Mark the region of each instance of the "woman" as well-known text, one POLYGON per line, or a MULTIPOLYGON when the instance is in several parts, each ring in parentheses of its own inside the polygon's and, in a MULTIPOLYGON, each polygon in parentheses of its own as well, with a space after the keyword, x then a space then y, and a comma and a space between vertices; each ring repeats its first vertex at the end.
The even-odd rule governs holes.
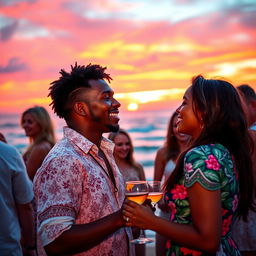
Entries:
MULTIPOLYGON (((110 133, 108 138, 113 141, 115 145, 113 154, 117 165, 119 169, 123 176, 125 182, 128 181, 132 181, 145 180, 145 174, 142 165, 141 165, 134 160, 133 152, 134 152, 132 141, 129 135, 125 130, 121 129, 119 129, 119 131, 115 133, 110 133)), ((145 255, 145 245, 136 244, 135 247, 135 252, 137 256, 141 256, 145 255)), ((133 235, 134 239, 135 238, 139 236, 139 232, 140 230, 136 228, 132 228, 133 235)))
POLYGON ((37 170, 41 165, 45 157, 56 142, 52 122, 50 117, 48 113, 45 108, 38 106, 34 107, 30 108, 23 112, 21 119, 21 125, 25 132, 26 136, 28 136, 30 144, 23 156, 26 166, 28 174, 32 181, 37 170))
POLYGON ((136 226, 147 229, 151 229, 169 238, 167 245, 167 255, 230 255, 235 256, 240 254, 230 235, 232 227, 237 215, 246 219, 250 208, 255 210, 252 199, 253 193, 252 163, 250 157, 251 141, 247 130, 247 126, 239 95, 231 84, 222 80, 206 80, 201 76, 197 76, 192 80, 192 84, 187 90, 183 98, 183 103, 178 109, 178 119, 177 123, 179 132, 191 135, 192 141, 189 148, 182 153, 172 174, 167 181, 165 199, 171 211, 170 222, 156 216, 147 208, 130 201, 125 204, 124 219, 128 217, 127 226, 136 226))
MULTIPOLYGON (((177 121, 178 113, 174 112, 171 117, 168 126, 166 140, 163 147, 158 150, 156 155, 154 167, 154 180, 156 180, 165 182, 174 169, 176 164, 176 161, 180 153, 184 151, 188 144, 190 137, 189 135, 183 134, 178 132, 176 123, 177 121)), ((165 246, 167 238, 160 234, 156 233, 156 240, 155 251, 157 256, 162 256, 165 252, 165 246)), ((160 209, 159 216, 168 220, 170 215, 167 206, 164 202, 164 200, 162 200, 157 204, 160 209)))
POLYGON ((115 143, 114 152, 113 152, 116 163, 118 167, 124 178, 124 181, 139 180, 145 180, 145 176, 144 171, 142 165, 141 165, 134 160, 133 152, 134 150, 133 146, 132 141, 129 135, 125 130, 121 129, 119 129, 119 131, 115 133, 110 133, 108 138, 114 142, 115 143))

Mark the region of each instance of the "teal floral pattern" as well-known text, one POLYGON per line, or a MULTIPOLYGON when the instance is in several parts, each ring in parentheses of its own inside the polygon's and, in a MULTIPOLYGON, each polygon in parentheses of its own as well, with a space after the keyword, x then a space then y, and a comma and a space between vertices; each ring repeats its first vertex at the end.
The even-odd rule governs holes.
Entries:
MULTIPOLYGON (((225 256, 239 256, 240 253, 231 237, 231 232, 233 224, 236 218, 238 202, 238 193, 239 191, 238 176, 235 168, 234 161, 229 151, 222 144, 210 144, 208 145, 204 145, 194 148, 187 152, 184 159, 184 175, 175 187, 165 194, 165 199, 170 209, 170 221, 173 222, 183 224, 192 224, 191 214, 187 192, 187 188, 192 186, 195 182, 199 182, 206 190, 221 190, 222 216, 222 233, 220 249, 217 255, 225 256)), ((166 245, 167 249, 166 256, 181 256, 185 255, 192 256, 207 255, 206 253, 179 246, 179 245, 169 240, 166 245)))

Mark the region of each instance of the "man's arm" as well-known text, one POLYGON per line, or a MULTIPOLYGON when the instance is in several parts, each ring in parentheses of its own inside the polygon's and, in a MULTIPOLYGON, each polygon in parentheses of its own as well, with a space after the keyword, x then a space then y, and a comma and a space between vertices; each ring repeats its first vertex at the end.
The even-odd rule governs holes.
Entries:
POLYGON ((100 219, 94 222, 86 224, 80 224, 74 225, 68 230, 64 232, 57 238, 52 242, 44 247, 48 255, 58 255, 73 254, 82 252, 87 250, 93 247, 102 241, 108 236, 120 228, 125 225, 122 215, 122 211, 120 210, 116 212, 100 219))

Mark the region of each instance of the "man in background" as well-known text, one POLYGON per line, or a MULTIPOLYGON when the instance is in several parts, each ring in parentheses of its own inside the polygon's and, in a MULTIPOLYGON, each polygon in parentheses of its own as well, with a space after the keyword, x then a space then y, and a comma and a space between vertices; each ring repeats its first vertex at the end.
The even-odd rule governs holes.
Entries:
MULTIPOLYGON (((241 219, 237 219, 234 225, 233 229, 232 236, 238 246, 242 256, 255 256, 256 254, 256 213, 250 209, 247 222, 246 222, 241 219)), ((256 97, 255 91, 248 85, 241 85, 237 87, 237 88, 241 94, 242 98, 243 105, 247 118, 248 125, 250 134, 252 138, 253 144, 253 150, 251 156, 253 164, 254 184, 254 201, 256 205, 256 167, 255 163, 256 155, 256 97)))
POLYGON ((251 130, 256 130, 256 95, 254 89, 248 85, 244 84, 239 86, 236 88, 241 92, 242 92, 244 97, 242 98, 245 100, 247 108, 248 114, 248 124, 251 130))
POLYGON ((34 215, 33 208, 31 203, 33 196, 32 184, 28 177, 23 160, 22 160, 21 156, 13 146, 6 144, 4 136, 1 134, 0 149, 0 207, 1 211, 0 224, 0 256, 20 256, 24 255, 31 256, 36 256, 36 247, 34 215))

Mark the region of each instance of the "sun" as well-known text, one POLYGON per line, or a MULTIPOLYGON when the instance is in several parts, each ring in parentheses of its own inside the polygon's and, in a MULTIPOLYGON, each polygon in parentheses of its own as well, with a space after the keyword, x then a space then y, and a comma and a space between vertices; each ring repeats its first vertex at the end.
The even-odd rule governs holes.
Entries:
POLYGON ((138 110, 138 104, 133 102, 131 103, 127 106, 127 110, 131 111, 135 111, 138 110))

